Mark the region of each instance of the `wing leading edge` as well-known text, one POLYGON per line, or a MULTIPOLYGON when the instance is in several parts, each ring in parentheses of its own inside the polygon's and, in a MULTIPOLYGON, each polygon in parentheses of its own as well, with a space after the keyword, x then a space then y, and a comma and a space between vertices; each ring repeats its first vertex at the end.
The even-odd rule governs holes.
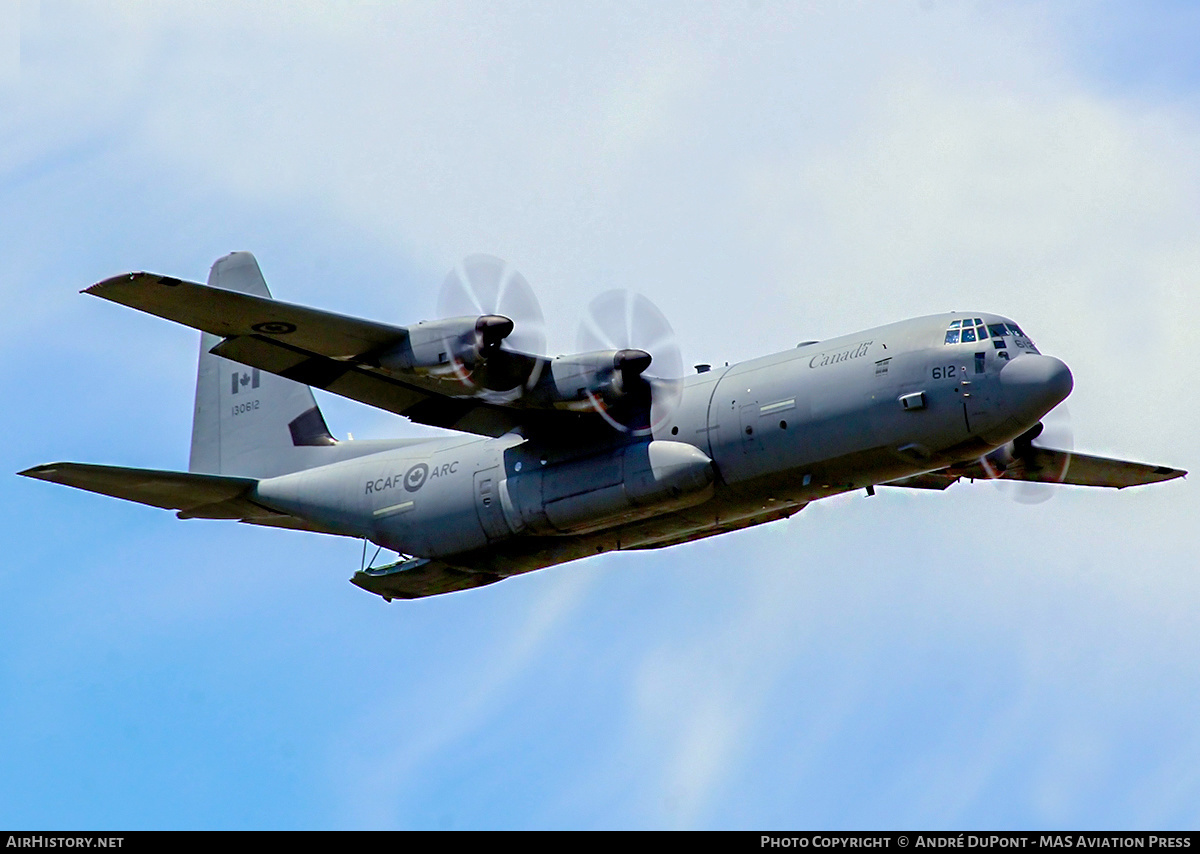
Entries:
POLYGON ((490 436, 500 436, 518 427, 557 429, 582 425, 585 419, 577 414, 555 410, 519 409, 468 397, 454 397, 440 392, 427 380, 380 369, 378 356, 402 344, 409 335, 406 328, 365 320, 145 272, 113 277, 86 288, 84 292, 224 338, 213 350, 214 354, 410 418, 419 423, 490 436))
POLYGON ((984 480, 1000 479, 1122 489, 1170 480, 1185 476, 1188 472, 1172 468, 1041 448, 1033 446, 1021 465, 1010 466, 1005 472, 997 474, 990 473, 981 462, 955 466, 887 483, 881 485, 943 490, 961 478, 984 480))

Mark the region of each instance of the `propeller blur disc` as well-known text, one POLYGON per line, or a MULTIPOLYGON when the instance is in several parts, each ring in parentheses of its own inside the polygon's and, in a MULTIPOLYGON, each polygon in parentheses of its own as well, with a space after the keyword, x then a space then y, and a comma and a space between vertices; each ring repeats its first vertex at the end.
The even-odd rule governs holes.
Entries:
POLYGON ((582 352, 605 350, 643 351, 651 356, 650 364, 641 376, 650 385, 651 403, 648 423, 635 424, 606 407, 603 401, 594 395, 589 396, 592 405, 614 428, 637 435, 648 435, 665 422, 677 407, 682 394, 683 362, 673 329, 661 311, 645 296, 627 290, 619 289, 602 293, 589 304, 587 314, 580 324, 577 336, 577 351, 582 352))
POLYGON ((1000 480, 1001 487, 1013 500, 1023 504, 1040 504, 1050 499, 1057 491, 1055 484, 1060 484, 1066 479, 1074 446, 1074 438, 1069 411, 1065 404, 1060 404, 1044 416, 1041 422, 1043 430, 1028 443, 1035 449, 1044 449, 1066 452, 1066 457, 1052 468, 1038 472, 1044 480, 1034 481, 1000 480))
MULTIPOLYGON (((440 318, 469 317, 490 318, 483 324, 485 328, 497 326, 504 319, 512 320, 512 329, 500 342, 502 349, 537 356, 545 350, 545 323, 539 302, 527 280, 504 260, 485 254, 476 254, 465 258, 447 274, 439 291, 438 310, 440 318)), ((483 389, 476 392, 480 397, 498 402, 509 402, 521 394, 520 380, 515 380, 516 386, 507 390, 483 389)), ((467 365, 454 357, 451 366, 457 379, 468 388, 479 388, 478 378, 467 365)), ((457 342, 447 341, 447 352, 453 352, 457 342)), ((536 371, 525 382, 531 386, 536 380, 536 371)))
POLYGON ((438 317, 499 315, 513 320, 514 328, 504 341, 506 348, 533 355, 543 354, 545 347, 545 322, 539 302, 527 280, 514 268, 502 259, 484 254, 476 254, 465 258, 447 274, 439 293, 438 302, 438 317))

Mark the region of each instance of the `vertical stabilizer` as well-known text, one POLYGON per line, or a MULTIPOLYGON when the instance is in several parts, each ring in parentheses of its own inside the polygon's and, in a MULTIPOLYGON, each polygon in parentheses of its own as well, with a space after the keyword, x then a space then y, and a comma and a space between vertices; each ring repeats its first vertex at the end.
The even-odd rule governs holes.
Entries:
MULTIPOLYGON (((319 464, 315 448, 335 444, 309 387, 209 353, 222 339, 204 332, 200 349, 189 470, 194 472, 263 478, 287 473, 319 464)), ((270 294, 255 257, 250 252, 236 252, 216 260, 208 277, 208 286, 270 298, 270 294)))

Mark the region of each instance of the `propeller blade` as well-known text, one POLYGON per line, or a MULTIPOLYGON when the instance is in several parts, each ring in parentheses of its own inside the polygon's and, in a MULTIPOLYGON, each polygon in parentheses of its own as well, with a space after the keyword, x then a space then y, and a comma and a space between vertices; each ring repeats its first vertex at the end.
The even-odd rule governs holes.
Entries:
MULTIPOLYGON (((995 476, 1003 491, 1019 504, 1038 504, 1047 501, 1057 492, 1055 485, 1066 480, 1074 445, 1070 414, 1065 404, 1059 404, 1036 425, 1008 446, 1007 457, 997 469, 995 476), (1016 467, 1018 472, 1036 479, 1026 480, 1004 477, 1005 470, 1016 467), (1064 455, 1052 457, 1037 454, 1039 449, 1062 451, 1064 455)), ((991 472, 989 461, 995 464, 995 453, 984 458, 984 466, 991 472)))
POLYGON ((511 320, 514 329, 504 338, 508 348, 532 355, 541 355, 545 349, 545 322, 539 302, 527 280, 504 260, 493 256, 480 254, 468 256, 446 275, 438 295, 438 313, 440 317, 477 316, 499 316, 511 320))
POLYGON ((646 297, 626 290, 612 290, 602 294, 592 301, 578 331, 577 348, 580 352, 617 350, 614 367, 620 376, 620 394, 616 400, 605 400, 604 395, 588 394, 591 405, 616 429, 637 435, 648 435, 668 419, 677 406, 682 394, 683 363, 673 330, 661 311, 646 297))
POLYGON ((537 297, 524 277, 502 259, 490 255, 478 254, 468 256, 446 275, 438 295, 438 313, 443 318, 477 316, 474 340, 448 339, 443 342, 447 353, 454 354, 452 362, 453 373, 464 386, 476 389, 476 394, 491 397, 500 394, 505 401, 536 383, 539 362, 525 357, 541 355, 545 348, 545 322, 537 297))

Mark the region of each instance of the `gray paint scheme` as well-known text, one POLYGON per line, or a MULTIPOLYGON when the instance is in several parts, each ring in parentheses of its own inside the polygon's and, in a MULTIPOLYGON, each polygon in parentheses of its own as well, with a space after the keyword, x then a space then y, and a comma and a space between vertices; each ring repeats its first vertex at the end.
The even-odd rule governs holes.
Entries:
MULTIPOLYGON (((1010 324, 998 315, 947 313, 892 324, 687 377, 677 409, 648 436, 620 433, 553 390, 500 397, 456 383, 426 343, 416 348, 413 328, 394 327, 272 301, 254 256, 238 252, 216 261, 206 286, 141 272, 105 281, 86 291, 202 329, 189 474, 67 463, 36 467, 24 475, 179 511, 181 518, 226 518, 368 539, 406 557, 391 565, 358 572, 353 583, 387 598, 413 598, 472 587, 609 550, 664 547, 791 516, 812 501, 877 484, 941 490, 962 477, 1037 480, 1119 488, 1181 477, 1179 470, 1054 451, 1029 444, 1040 419, 1071 392, 1072 376, 1062 361, 1040 354, 1023 334, 947 346, 951 324, 1010 324), (331 391, 424 421, 478 434, 427 440, 336 442, 302 377, 331 391)), ((540 357, 515 354, 513 364, 541 369, 540 357)))
MULTIPOLYGON (((322 441, 318 430, 297 431, 296 422, 312 421, 314 411, 322 429, 325 423, 309 386, 212 354, 222 339, 206 331, 201 336, 189 468, 191 472, 266 478, 323 465, 339 460, 410 443, 402 441, 376 445, 322 441)), ((208 287, 270 299, 269 290, 253 255, 244 251, 223 257, 213 264, 208 280, 208 287)))

